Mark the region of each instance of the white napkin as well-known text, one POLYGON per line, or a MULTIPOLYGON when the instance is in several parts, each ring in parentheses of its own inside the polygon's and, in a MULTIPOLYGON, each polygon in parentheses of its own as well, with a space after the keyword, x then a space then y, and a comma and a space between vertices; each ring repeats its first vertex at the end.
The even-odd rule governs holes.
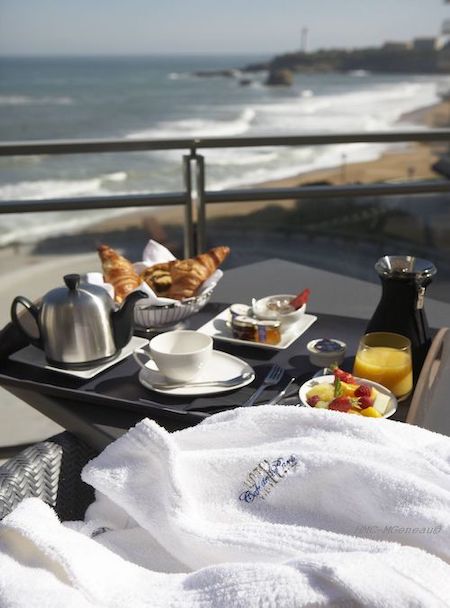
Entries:
MULTIPOLYGON (((133 264, 136 271, 139 274, 146 268, 150 267, 158 263, 165 263, 176 259, 170 251, 160 243, 150 239, 144 249, 141 262, 137 262, 133 264)), ((150 306, 162 306, 170 304, 177 306, 183 305, 179 300, 158 296, 150 287, 147 283, 142 282, 136 290, 144 291, 147 295, 147 298, 143 298, 136 303, 136 308, 146 308, 150 306)), ((104 282, 102 273, 98 272, 91 272, 86 274, 88 283, 100 285, 105 288, 112 297, 114 293, 113 286, 104 282)), ((197 295, 200 295, 209 288, 216 285, 223 276, 223 272, 218 268, 202 285, 199 290, 197 295)))
POLYGON ((151 239, 150 239, 145 247, 143 251, 142 262, 138 262, 134 264, 135 271, 139 274, 146 268, 158 263, 163 263, 175 260, 175 256, 163 245, 151 239))
POLYGON ((98 272, 90 272, 86 273, 86 283, 97 285, 103 287, 107 291, 111 298, 114 298, 114 289, 113 285, 109 283, 105 283, 103 277, 102 273, 98 272))

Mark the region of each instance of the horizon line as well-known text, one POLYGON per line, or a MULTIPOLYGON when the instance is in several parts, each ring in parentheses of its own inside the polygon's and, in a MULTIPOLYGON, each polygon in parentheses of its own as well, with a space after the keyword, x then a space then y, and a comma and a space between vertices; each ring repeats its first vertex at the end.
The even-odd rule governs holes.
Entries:
POLYGON ((146 52, 141 52, 131 53, 127 52, 121 53, 0 53, 0 59, 7 58, 99 58, 149 57, 156 56, 211 56, 209 57, 252 55, 257 56, 272 55, 276 53, 285 53, 293 51, 244 51, 216 52, 212 53, 208 51, 150 51, 146 52))

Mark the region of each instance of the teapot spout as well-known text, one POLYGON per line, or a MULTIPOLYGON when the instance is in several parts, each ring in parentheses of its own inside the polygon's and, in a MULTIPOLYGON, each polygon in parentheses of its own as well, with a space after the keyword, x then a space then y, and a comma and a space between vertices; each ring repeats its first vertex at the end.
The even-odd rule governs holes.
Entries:
POLYGON ((134 327, 133 316, 134 308, 137 300, 147 297, 147 294, 143 291, 138 290, 131 293, 125 299, 120 308, 112 313, 112 321, 114 340, 117 349, 120 349, 126 346, 132 337, 134 327))

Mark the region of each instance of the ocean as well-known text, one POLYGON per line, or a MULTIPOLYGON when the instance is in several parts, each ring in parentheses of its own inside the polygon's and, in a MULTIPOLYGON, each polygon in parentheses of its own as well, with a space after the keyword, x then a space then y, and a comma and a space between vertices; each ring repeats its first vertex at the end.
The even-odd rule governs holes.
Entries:
MULTIPOLYGON (((449 79, 441 76, 375 75, 362 72, 351 74, 297 74, 291 88, 266 88, 263 74, 241 74, 239 68, 266 57, 244 56, 204 56, 200 55, 108 58, 0 58, 0 139, 4 141, 99 138, 173 138, 281 135, 386 130, 393 129, 402 114, 439 101, 439 91, 449 87, 449 79), (234 77, 198 77, 194 71, 237 68, 234 77), (252 78, 251 84, 244 86, 239 82, 243 78, 252 78)), ((32 199, 117 193, 168 192, 181 190, 181 158, 185 150, 111 154, 17 157, 0 159, 0 200, 32 199)), ((268 147, 241 149, 206 150, 207 188, 212 189, 248 185, 312 170, 339 165, 345 153, 346 162, 370 160, 379 156, 387 147, 379 144, 353 144, 312 147, 268 147)), ((42 214, 3 215, 0 219, 0 246, 78 230, 112 213, 104 210, 80 214, 76 212, 46 213, 44 223, 42 214)))

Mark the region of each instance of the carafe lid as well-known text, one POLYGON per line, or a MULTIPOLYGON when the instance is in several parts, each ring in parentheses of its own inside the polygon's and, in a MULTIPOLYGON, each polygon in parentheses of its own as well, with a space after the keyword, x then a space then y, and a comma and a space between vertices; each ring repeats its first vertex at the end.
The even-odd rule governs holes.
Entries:
POLYGON ((437 270, 433 263, 424 259, 411 256, 390 256, 386 255, 379 259, 374 266, 380 277, 384 277, 404 279, 414 279, 418 281, 431 278, 436 274, 437 270))

